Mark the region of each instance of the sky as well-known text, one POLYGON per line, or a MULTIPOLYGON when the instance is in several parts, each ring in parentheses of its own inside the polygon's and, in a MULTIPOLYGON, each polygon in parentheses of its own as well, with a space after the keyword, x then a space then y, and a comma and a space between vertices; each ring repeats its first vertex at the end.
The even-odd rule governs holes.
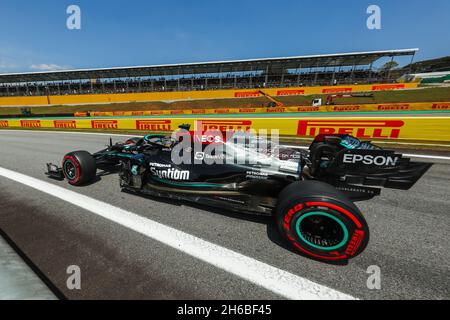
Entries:
POLYGON ((113 0, 38 0, 0 0, 0 73, 66 69, 112 67, 276 57, 378 50, 420 48, 416 61, 450 55, 450 18, 450 1, 446 0, 324 0, 320 1, 290 0, 265 1, 261 0, 144 0, 117 1, 113 0), (381 30, 368 30, 366 22, 369 16, 366 11, 369 5, 378 5, 381 10, 381 30), (81 10, 81 30, 68 30, 66 23, 69 16, 66 11, 70 5, 78 5, 81 10))

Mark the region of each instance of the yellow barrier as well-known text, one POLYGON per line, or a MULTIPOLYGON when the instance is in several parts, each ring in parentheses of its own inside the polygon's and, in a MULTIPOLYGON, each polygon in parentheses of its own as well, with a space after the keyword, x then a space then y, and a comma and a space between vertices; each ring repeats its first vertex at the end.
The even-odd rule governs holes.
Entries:
MULTIPOLYGON (((247 89, 243 90, 216 90, 194 91, 160 92, 135 93, 119 94, 97 94, 75 95, 59 95, 47 96, 25 97, 0 97, 0 105, 6 106, 17 105, 23 106, 42 105, 90 104, 103 103, 135 102, 154 101, 181 100, 217 99, 234 98, 249 98, 262 96, 258 89, 247 89)), ((417 88, 418 83, 397 83, 393 84, 380 84, 358 85, 319 87, 299 87, 277 88, 267 88, 261 89, 267 94, 273 96, 287 96, 300 95, 323 94, 349 93, 356 92, 366 92, 407 89, 412 89, 417 88)))
POLYGON ((13 106, 17 105, 20 106, 41 105, 45 105, 49 104, 48 97, 46 96, 37 96, 35 97, 0 97, 0 106, 13 106))
POLYGON ((413 117, 409 118, 401 117, 340 117, 272 118, 189 118, 174 117, 157 119, 143 118, 69 119, 65 120, 45 119, 16 119, 0 120, 0 128, 15 128, 13 127, 40 129, 50 128, 69 129, 133 130, 138 130, 150 132, 155 131, 171 131, 177 129, 179 125, 186 123, 191 124, 193 130, 199 130, 218 129, 222 131, 233 130, 247 130, 251 129, 260 130, 279 130, 280 135, 287 136, 295 136, 303 138, 310 138, 322 133, 347 133, 363 139, 406 140, 450 142, 450 117, 413 117))
MULTIPOLYGON (((372 104, 346 105, 314 106, 297 106, 287 107, 265 108, 229 108, 207 109, 203 109, 163 110, 139 111, 122 111, 100 112, 90 112, 90 116, 97 116, 101 117, 108 116, 140 116, 163 115, 197 115, 222 114, 248 114, 271 113, 309 112, 307 113, 334 112, 338 113, 345 112, 383 112, 406 111, 425 111, 450 110, 450 102, 426 102, 422 103, 394 103, 372 104)), ((86 113, 76 113, 75 116, 86 116, 86 113)))

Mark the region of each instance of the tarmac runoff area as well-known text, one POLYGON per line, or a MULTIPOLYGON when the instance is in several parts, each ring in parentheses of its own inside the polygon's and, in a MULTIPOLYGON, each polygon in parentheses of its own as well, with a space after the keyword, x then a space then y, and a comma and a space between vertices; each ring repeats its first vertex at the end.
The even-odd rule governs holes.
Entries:
MULTIPOLYGON (((420 153, 428 158, 412 157, 416 160, 436 163, 410 191, 384 190, 379 198, 357 204, 367 219, 371 232, 371 240, 365 252, 345 265, 336 265, 317 262, 290 251, 281 240, 271 219, 237 214, 188 203, 141 197, 121 192, 116 175, 100 176, 97 182, 84 187, 75 188, 62 181, 49 180, 44 174, 46 162, 60 162, 63 155, 69 151, 82 149, 93 152, 102 148, 109 140, 106 135, 73 133, 31 131, 0 131, 0 193, 0 227, 58 290, 70 299, 450 299, 450 294, 450 231, 450 194, 450 157, 448 153, 431 154, 414 150, 408 154, 420 153), (67 289, 67 267, 74 265, 79 266, 81 273, 81 289, 67 289), (367 286, 368 270, 373 265, 381 269, 381 289, 371 289, 367 286)), ((117 142, 127 137, 109 135, 117 142)))

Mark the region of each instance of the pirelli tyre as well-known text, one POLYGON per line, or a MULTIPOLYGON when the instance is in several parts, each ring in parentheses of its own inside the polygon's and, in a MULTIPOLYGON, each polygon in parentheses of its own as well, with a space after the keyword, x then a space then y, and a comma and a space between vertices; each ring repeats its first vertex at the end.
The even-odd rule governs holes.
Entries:
POLYGON ((275 215, 279 230, 283 236, 298 252, 315 259, 323 261, 332 261, 347 260, 356 256, 364 250, 369 240, 369 231, 367 223, 358 208, 342 193, 330 185, 317 181, 300 181, 287 186, 279 195, 275 215))
POLYGON ((90 182, 94 180, 96 175, 96 161, 90 153, 86 151, 76 151, 68 154, 63 158, 62 169, 64 176, 70 184, 76 186, 85 184, 90 182))

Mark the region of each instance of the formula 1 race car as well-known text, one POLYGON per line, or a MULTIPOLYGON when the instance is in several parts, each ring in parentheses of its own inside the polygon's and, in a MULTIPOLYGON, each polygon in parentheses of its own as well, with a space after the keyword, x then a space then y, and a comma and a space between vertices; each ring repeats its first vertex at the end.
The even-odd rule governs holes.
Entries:
POLYGON ((381 188, 410 189, 432 164, 414 162, 393 151, 384 150, 369 142, 363 142, 349 135, 342 134, 318 135, 307 150, 294 146, 284 146, 265 141, 263 149, 259 139, 242 132, 233 134, 231 139, 214 144, 202 144, 194 148, 181 137, 172 135, 150 134, 142 138, 132 138, 122 143, 113 144, 111 140, 108 148, 92 154, 86 151, 75 151, 64 156, 61 167, 47 163, 47 174, 54 178, 65 179, 73 186, 83 185, 94 181, 98 170, 108 173, 118 172, 121 189, 137 193, 180 200, 185 200, 234 211, 245 212, 274 216, 280 232, 292 248, 305 255, 323 261, 337 261, 351 259, 364 251, 369 239, 369 230, 366 221, 354 202, 369 199, 380 194, 381 188))

